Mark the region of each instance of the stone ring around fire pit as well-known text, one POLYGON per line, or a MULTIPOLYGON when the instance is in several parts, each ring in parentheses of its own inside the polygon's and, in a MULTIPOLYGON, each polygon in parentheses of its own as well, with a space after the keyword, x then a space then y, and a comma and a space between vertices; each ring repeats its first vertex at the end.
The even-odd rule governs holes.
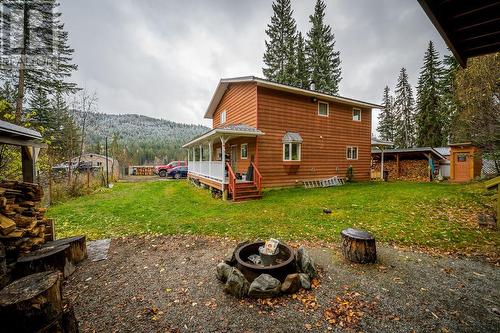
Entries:
POLYGON ((255 298, 263 298, 276 297, 284 293, 289 294, 297 292, 301 287, 307 289, 311 289, 311 281, 316 275, 316 270, 314 262, 305 249, 301 246, 296 252, 290 247, 281 243, 279 245, 279 253, 277 256, 275 264, 268 266, 254 263, 248 259, 251 255, 259 253, 258 248, 265 242, 245 242, 238 244, 235 250, 226 257, 225 261, 217 265, 217 278, 226 284, 224 288, 225 292, 240 298, 247 296, 255 298))

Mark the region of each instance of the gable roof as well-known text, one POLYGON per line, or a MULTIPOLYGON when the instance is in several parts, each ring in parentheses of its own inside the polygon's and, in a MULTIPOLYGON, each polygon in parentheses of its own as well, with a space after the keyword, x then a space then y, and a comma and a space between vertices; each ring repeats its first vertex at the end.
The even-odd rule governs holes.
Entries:
POLYGON ((264 79, 253 76, 244 76, 246 77, 226 78, 221 79, 213 95, 205 114, 205 118, 211 119, 225 92, 228 88, 230 84, 241 83, 255 83, 260 86, 276 90, 284 91, 306 96, 316 97, 323 100, 341 103, 360 107, 382 109, 383 106, 371 103, 361 101, 345 97, 331 95, 311 90, 299 88, 283 84, 277 83, 264 79))

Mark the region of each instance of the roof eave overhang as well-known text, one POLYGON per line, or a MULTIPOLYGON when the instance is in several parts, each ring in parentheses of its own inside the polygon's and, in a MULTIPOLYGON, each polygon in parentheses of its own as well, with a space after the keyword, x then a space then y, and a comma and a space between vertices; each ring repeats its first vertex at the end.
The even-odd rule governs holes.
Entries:
POLYGON ((319 92, 304 89, 268 81, 253 77, 240 77, 242 78, 221 79, 210 102, 206 112, 204 118, 208 119, 212 119, 217 107, 230 84, 239 83, 248 83, 255 82, 259 86, 292 93, 315 98, 326 101, 330 101, 350 105, 357 107, 375 109, 383 109, 383 106, 376 104, 365 102, 343 97, 330 95, 319 92))
POLYGON ((402 154, 423 153, 430 153, 442 160, 446 160, 446 158, 441 154, 439 152, 432 148, 425 148, 423 149, 408 150, 400 149, 383 149, 385 150, 380 149, 376 150, 372 149, 371 153, 374 154, 381 154, 382 152, 385 154, 398 153, 402 154))
POLYGON ((188 148, 196 144, 199 144, 207 141, 211 139, 212 140, 223 136, 232 137, 255 137, 260 136, 265 134, 260 131, 240 131, 220 129, 214 129, 212 130, 197 138, 196 138, 182 146, 182 148, 188 148))

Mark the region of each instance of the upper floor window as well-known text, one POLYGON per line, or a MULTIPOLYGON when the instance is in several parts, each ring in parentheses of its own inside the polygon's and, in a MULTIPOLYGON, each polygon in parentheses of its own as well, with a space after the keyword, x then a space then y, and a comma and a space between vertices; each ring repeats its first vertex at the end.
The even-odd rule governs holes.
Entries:
POLYGON ((352 117, 353 121, 361 121, 361 110, 356 108, 353 108, 352 113, 352 117))
POLYGON ((227 112, 226 110, 225 110, 221 112, 220 117, 220 123, 223 124, 226 122, 227 112))
POLYGON ((357 160, 358 158, 358 147, 349 146, 351 147, 347 147, 346 154, 346 158, 349 160, 357 160))
POLYGON ((319 101, 318 104, 318 115, 323 116, 329 116, 329 105, 328 103, 319 101))
POLYGON ((248 144, 244 143, 246 144, 241 144, 241 159, 247 159, 248 157, 248 144))

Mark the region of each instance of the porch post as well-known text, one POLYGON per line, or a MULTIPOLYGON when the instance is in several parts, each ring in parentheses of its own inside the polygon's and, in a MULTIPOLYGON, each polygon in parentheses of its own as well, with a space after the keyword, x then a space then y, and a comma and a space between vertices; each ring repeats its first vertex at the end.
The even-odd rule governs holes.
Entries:
POLYGON ((384 150, 382 147, 381 152, 381 179, 384 180, 384 174, 383 176, 384 168, 384 150))
POLYGON ((208 145, 209 159, 209 169, 208 167, 209 173, 210 178, 212 175, 211 169, 212 167, 212 141, 210 140, 208 145))
POLYGON ((226 201, 227 199, 228 194, 224 184, 225 182, 225 163, 226 165, 225 156, 225 145, 226 141, 224 137, 222 137, 220 138, 221 142, 222 162, 222 181, 221 181, 223 196, 223 200, 226 201))

